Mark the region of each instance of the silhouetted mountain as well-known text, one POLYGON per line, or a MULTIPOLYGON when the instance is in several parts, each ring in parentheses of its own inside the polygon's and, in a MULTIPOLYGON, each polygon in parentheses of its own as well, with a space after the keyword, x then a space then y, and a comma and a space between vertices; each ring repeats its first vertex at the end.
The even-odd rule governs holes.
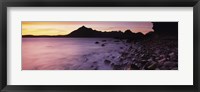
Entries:
POLYGON ((76 30, 75 30, 66 36, 69 37, 93 37, 91 38, 96 37, 100 37, 115 38, 127 38, 131 39, 135 37, 140 37, 144 35, 141 33, 134 33, 130 31, 132 30, 127 30, 124 32, 119 31, 103 32, 95 30, 91 29, 93 28, 88 28, 84 26, 81 27, 76 30))
POLYGON ((99 31, 93 30, 92 28, 88 28, 84 26, 81 27, 76 30, 75 30, 66 36, 69 37, 101 37, 101 32, 99 31))

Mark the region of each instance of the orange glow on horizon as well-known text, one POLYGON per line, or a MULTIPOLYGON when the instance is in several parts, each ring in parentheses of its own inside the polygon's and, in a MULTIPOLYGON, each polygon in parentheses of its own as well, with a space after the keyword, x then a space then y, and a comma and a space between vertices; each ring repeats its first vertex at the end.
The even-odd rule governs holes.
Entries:
POLYGON ((149 33, 147 32, 153 31, 152 26, 153 28, 153 24, 150 22, 104 22, 96 21, 98 22, 93 21, 83 22, 48 22, 35 22, 23 21, 22 24, 22 35, 36 35, 34 36, 43 35, 47 35, 51 36, 60 35, 66 35, 70 33, 75 30, 84 25, 85 26, 89 28, 91 28, 100 31, 108 31, 106 32, 113 31, 119 31, 119 30, 124 32, 125 30, 129 29, 133 32, 142 32, 144 34, 149 33))

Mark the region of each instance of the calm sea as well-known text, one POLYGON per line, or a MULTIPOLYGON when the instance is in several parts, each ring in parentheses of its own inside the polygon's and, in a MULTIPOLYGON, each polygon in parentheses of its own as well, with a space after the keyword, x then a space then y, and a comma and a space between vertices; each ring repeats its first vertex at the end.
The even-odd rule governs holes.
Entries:
POLYGON ((114 59, 120 56, 120 48, 124 47, 126 45, 122 42, 116 40, 118 39, 106 38, 22 38, 22 69, 25 70, 84 70, 105 69, 111 69, 111 67, 104 64, 105 59, 109 59, 116 60, 114 59), (99 43, 94 43, 97 42, 99 43))

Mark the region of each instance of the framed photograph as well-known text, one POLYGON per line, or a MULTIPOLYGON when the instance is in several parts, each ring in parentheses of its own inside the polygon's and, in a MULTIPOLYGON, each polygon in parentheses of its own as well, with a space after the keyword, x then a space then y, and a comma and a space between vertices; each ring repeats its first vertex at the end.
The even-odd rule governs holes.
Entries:
POLYGON ((199 17, 200 5, 199 0, 117 0, 114 1, 110 0, 93 1, 95 0, 48 0, 44 1, 38 0, 8 0, 6 1, 1 1, 0 7, 1 40, 0 71, 1 75, 0 86, 2 92, 19 92, 44 91, 50 90, 53 91, 99 91, 116 91, 155 92, 199 92, 199 74, 198 53, 199 17))

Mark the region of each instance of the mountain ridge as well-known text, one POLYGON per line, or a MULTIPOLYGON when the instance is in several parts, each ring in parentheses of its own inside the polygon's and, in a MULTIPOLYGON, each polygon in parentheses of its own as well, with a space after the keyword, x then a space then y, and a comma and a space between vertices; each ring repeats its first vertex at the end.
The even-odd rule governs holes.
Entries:
POLYGON ((75 30, 73 31, 67 35, 65 36, 70 37, 96 37, 105 38, 103 37, 110 38, 132 38, 140 36, 144 36, 144 34, 140 32, 136 33, 134 33, 130 30, 128 28, 125 32, 119 31, 104 32, 95 30, 91 28, 88 28, 84 26, 79 27, 77 30, 75 30))
POLYGON ((136 33, 135 33, 128 29, 124 32, 120 31, 118 31, 104 32, 96 30, 95 30, 91 28, 89 28, 83 25, 84 26, 82 26, 77 29, 66 35, 57 35, 53 36, 45 35, 40 35, 36 36, 32 35, 24 35, 21 37, 80 37, 81 39, 81 37, 85 38, 83 37, 92 38, 127 38, 131 39, 136 37, 140 37, 144 36, 144 34, 140 32, 136 33))

